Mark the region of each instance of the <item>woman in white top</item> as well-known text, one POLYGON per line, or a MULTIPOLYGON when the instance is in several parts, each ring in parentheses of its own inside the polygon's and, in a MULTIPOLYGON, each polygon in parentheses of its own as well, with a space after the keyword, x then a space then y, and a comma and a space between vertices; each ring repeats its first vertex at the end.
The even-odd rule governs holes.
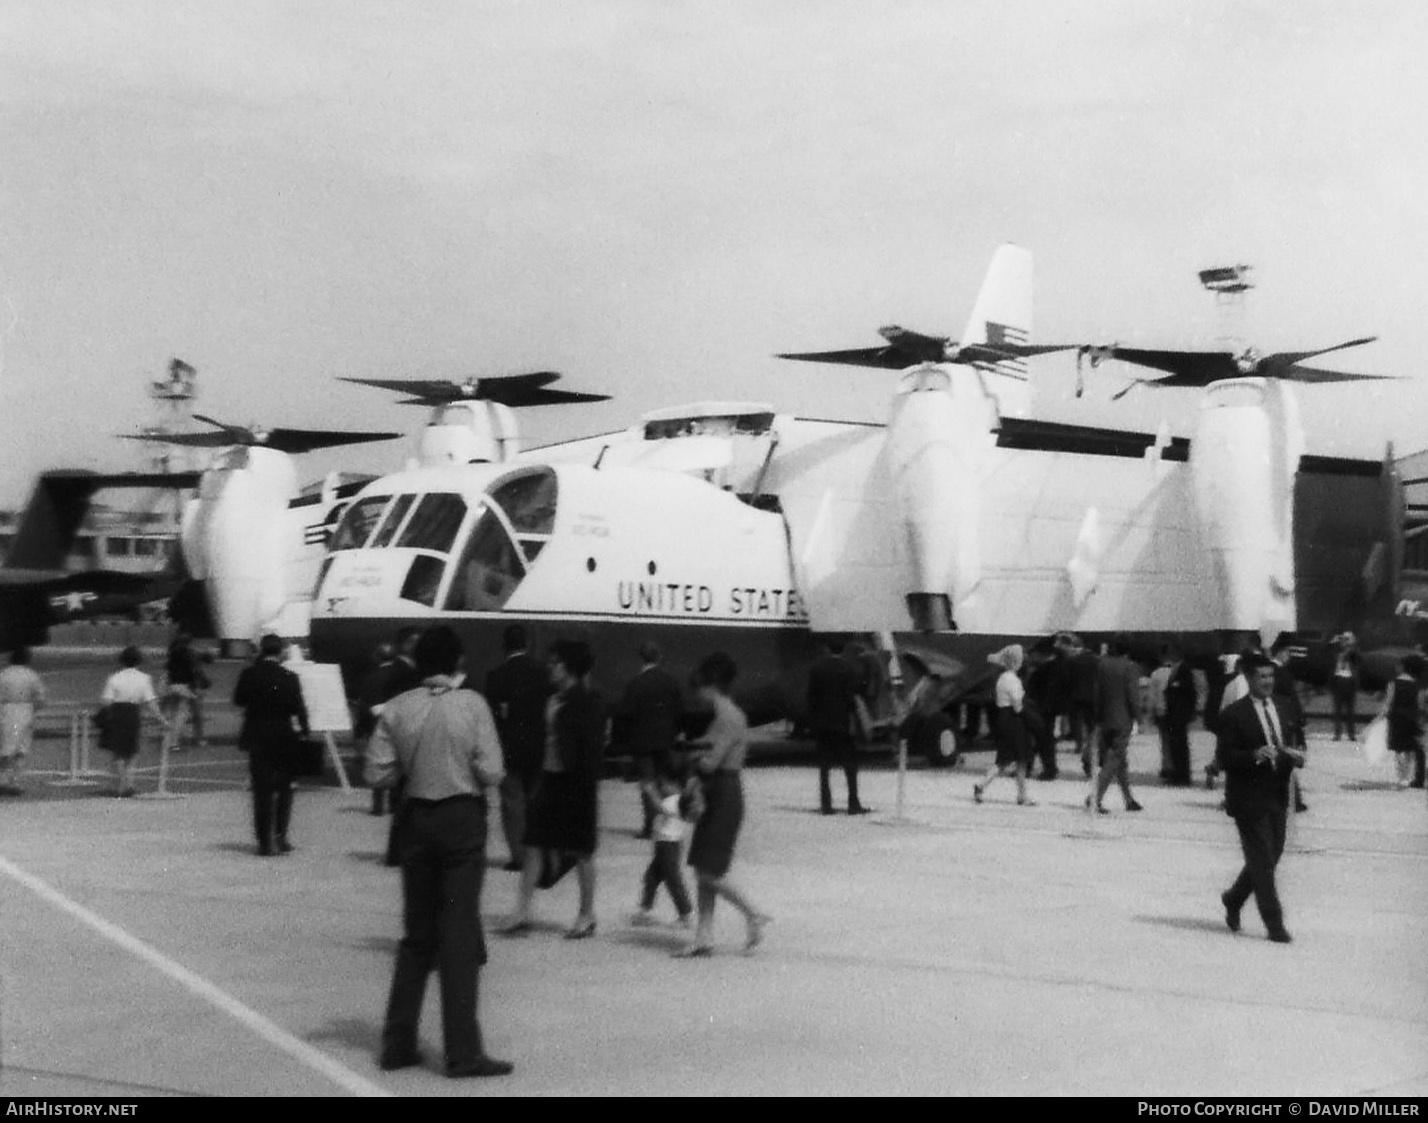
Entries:
POLYGON ((26 646, 16 647, 10 658, 10 666, 0 672, 0 795, 14 796, 22 794, 17 779, 31 747, 35 713, 44 704, 45 694, 42 680, 30 667, 30 651, 26 646))
POLYGON ((131 781, 132 760, 139 750, 142 721, 142 709, 146 709, 164 729, 170 725, 161 712, 152 679, 138 668, 143 659, 139 648, 130 645, 121 652, 120 659, 123 669, 111 675, 105 683, 102 694, 104 706, 100 735, 101 747, 114 754, 117 780, 116 794, 121 797, 132 797, 136 794, 131 781))
POLYGON ((1018 674, 1025 658, 1021 645, 1012 644, 988 657, 988 661, 1004 668, 995 685, 995 713, 993 731, 996 748, 995 761, 980 784, 973 786, 974 801, 981 804, 986 788, 997 778, 1011 773, 1015 776, 1018 794, 1017 803, 1024 806, 1035 805, 1026 794, 1026 768, 1028 752, 1028 739, 1022 716, 1025 691, 1018 674))

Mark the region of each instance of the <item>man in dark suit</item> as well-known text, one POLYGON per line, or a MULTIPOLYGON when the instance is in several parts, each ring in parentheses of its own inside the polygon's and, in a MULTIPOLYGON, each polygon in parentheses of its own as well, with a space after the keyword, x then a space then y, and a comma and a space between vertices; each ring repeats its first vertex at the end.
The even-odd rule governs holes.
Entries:
MULTIPOLYGON (((671 753, 680 730, 684 707, 683 693, 677 680, 660 666, 661 652, 656 644, 647 641, 640 646, 641 670, 627 682, 623 695, 614 715, 624 743, 633 757, 642 791, 657 778, 671 776, 671 753)), ((638 838, 651 839, 654 814, 649 800, 642 799, 644 822, 638 838)))
POLYGON ((1140 706, 1140 668, 1128 658, 1126 642, 1117 638, 1109 646, 1109 654, 1100 660, 1097 668, 1096 713, 1099 741, 1100 767, 1094 799, 1096 810, 1103 814, 1109 813, 1103 805, 1103 797, 1113 781, 1119 785, 1126 811, 1138 812, 1143 808, 1134 798, 1129 784, 1128 757, 1129 742, 1140 706))
POLYGON ((526 632, 522 625, 508 626, 503 635, 504 661, 488 672, 486 680, 486 699, 493 711, 502 748, 505 774, 499 787, 502 829, 509 855, 505 870, 516 871, 523 869, 526 810, 542 769, 546 732, 546 703, 552 691, 546 664, 530 654, 526 632))
POLYGON ((1333 739, 1339 741, 1342 732, 1346 730, 1349 742, 1356 739, 1356 704, 1360 683, 1360 658, 1356 638, 1352 632, 1345 632, 1333 638, 1335 652, 1333 669, 1330 678, 1330 689, 1334 730, 1333 739))
POLYGON ((1225 774, 1225 811, 1235 819, 1244 855, 1244 865, 1234 884, 1221 896, 1228 928, 1239 931, 1241 909, 1252 892, 1271 941, 1290 943, 1273 877, 1284 848, 1290 774, 1304 763, 1304 753, 1289 742, 1293 718, 1287 707, 1273 697, 1274 663, 1257 653, 1243 660, 1250 694, 1222 710, 1217 725, 1217 759, 1225 774))
POLYGON ((1092 771, 1091 758, 1096 724, 1097 684, 1099 657, 1088 649, 1078 636, 1067 634, 1062 641, 1065 661, 1066 706, 1072 734, 1082 761, 1084 775, 1089 777, 1092 771))
POLYGON ((233 704, 244 711, 238 746, 248 753, 253 803, 253 818, 259 856, 292 852, 288 832, 293 796, 291 762, 295 749, 295 722, 304 737, 310 734, 308 717, 297 675, 280 664, 285 645, 279 636, 268 634, 260 639, 258 659, 240 673, 233 696, 233 704))
POLYGON ((1171 645, 1165 650, 1169 674, 1165 682, 1161 723, 1169 766, 1166 782, 1173 786, 1185 786, 1191 784, 1191 768, 1188 729, 1197 711, 1198 693, 1193 671, 1178 647, 1171 645))
POLYGON ((836 766, 841 766, 846 777, 849 814, 865 814, 868 809, 862 806, 858 798, 856 745, 853 734, 856 699, 862 683, 861 673, 841 657, 844 644, 836 639, 825 642, 823 655, 811 666, 807 695, 809 726, 816 742, 820 777, 820 808, 822 815, 834 814, 829 773, 836 766))
MULTIPOLYGON (((393 698, 420 684, 421 679, 415 667, 413 652, 421 630, 408 626, 398 633, 394 643, 383 643, 377 650, 377 666, 363 681, 359 689, 357 733, 369 738, 384 705, 393 698)), ((373 788, 371 814, 380 816, 389 810, 394 811, 401 791, 373 788)))

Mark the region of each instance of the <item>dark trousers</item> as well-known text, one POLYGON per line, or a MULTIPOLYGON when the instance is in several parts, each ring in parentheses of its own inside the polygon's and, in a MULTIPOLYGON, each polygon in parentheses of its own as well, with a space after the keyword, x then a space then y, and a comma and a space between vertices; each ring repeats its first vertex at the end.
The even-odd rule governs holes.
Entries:
POLYGON ((1169 779, 1175 783, 1189 783, 1191 779, 1190 747, 1188 737, 1188 721, 1173 721, 1167 718, 1161 718, 1160 730, 1168 765, 1169 779))
POLYGON ((846 778, 848 797, 849 810, 860 808, 857 786, 858 770, 856 747, 852 734, 820 733, 816 735, 820 783, 820 808, 824 811, 832 811, 832 797, 829 772, 836 767, 841 767, 846 778))
POLYGON ((389 806, 391 813, 386 850, 384 860, 385 866, 394 867, 400 865, 399 845, 400 819, 405 787, 405 778, 398 780, 395 786, 389 789, 389 806))
POLYGON ((1023 712, 1023 718, 1026 725, 1031 759, 1040 761, 1040 777, 1047 779, 1057 777, 1058 767, 1056 756, 1056 741, 1052 722, 1040 716, 1047 711, 1025 706, 1023 712))
POLYGON ((1128 779, 1128 750, 1130 731, 1103 727, 1100 733, 1099 771, 1095 801, 1097 807, 1101 806, 1102 800, 1111 783, 1117 783, 1127 806, 1134 802, 1128 779))
POLYGON ((1090 755, 1095 725, 1095 708, 1094 703, 1071 701, 1068 712, 1071 734, 1082 760, 1083 770, 1088 777, 1091 773, 1091 759, 1090 755))
POLYGON ((254 828, 259 847, 266 851, 271 849, 274 838, 285 839, 288 833, 293 797, 292 776, 275 766, 271 758, 262 750, 252 749, 249 755, 249 768, 252 791, 254 828))
POLYGON ((1244 857, 1244 866, 1226 895, 1226 905, 1237 912, 1253 893, 1261 918, 1270 934, 1283 929, 1283 915, 1275 884, 1275 869, 1284 849, 1286 829, 1286 812, 1280 808, 1257 816, 1235 817, 1244 857))
POLYGON ((692 906, 683 881, 680 864, 681 846, 680 841, 655 841, 652 856, 644 875, 641 908, 647 910, 653 907, 659 886, 665 885, 681 918, 691 915, 692 906))
POLYGON ((469 1064, 485 1054, 477 1020, 478 970, 486 961, 486 949, 480 917, 480 897, 485 869, 487 814, 484 799, 463 796, 437 802, 407 799, 398 815, 404 906, 404 935, 398 947, 382 1038, 383 1055, 406 1053, 415 1050, 427 978, 434 967, 439 972, 444 1045, 448 1067, 469 1064))
POLYGON ((1355 724, 1355 707, 1357 691, 1353 680, 1342 680, 1336 676, 1330 681, 1330 689, 1335 739, 1339 738, 1342 730, 1346 729, 1348 738, 1353 741, 1356 737, 1355 724))
POLYGON ((523 862, 524 849, 523 840, 525 831, 526 811, 541 769, 520 769, 511 767, 506 772, 499 786, 502 832, 512 862, 523 862))

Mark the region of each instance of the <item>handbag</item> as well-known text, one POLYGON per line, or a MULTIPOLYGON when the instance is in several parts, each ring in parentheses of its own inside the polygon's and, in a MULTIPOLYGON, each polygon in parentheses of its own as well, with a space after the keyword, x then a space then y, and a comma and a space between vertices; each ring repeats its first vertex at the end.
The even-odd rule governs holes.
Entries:
POLYGON ((321 778, 325 772, 324 752, 325 744, 320 738, 299 736, 295 739, 288 755, 287 770, 291 776, 311 778, 321 778))
POLYGON ((1364 730, 1359 739, 1359 747, 1365 761, 1371 768, 1379 768, 1386 762, 1389 753, 1388 738, 1388 725, 1387 718, 1381 715, 1373 720, 1364 730))

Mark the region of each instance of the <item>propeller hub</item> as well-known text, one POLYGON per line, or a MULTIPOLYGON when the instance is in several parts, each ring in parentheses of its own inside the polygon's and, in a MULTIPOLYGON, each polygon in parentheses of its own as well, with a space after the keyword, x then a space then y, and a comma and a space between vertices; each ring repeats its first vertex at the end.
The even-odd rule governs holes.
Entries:
POLYGON ((1242 352, 1235 360, 1235 364, 1240 373, 1244 375, 1252 375, 1258 367, 1261 359, 1261 353, 1256 349, 1252 347, 1242 352))

